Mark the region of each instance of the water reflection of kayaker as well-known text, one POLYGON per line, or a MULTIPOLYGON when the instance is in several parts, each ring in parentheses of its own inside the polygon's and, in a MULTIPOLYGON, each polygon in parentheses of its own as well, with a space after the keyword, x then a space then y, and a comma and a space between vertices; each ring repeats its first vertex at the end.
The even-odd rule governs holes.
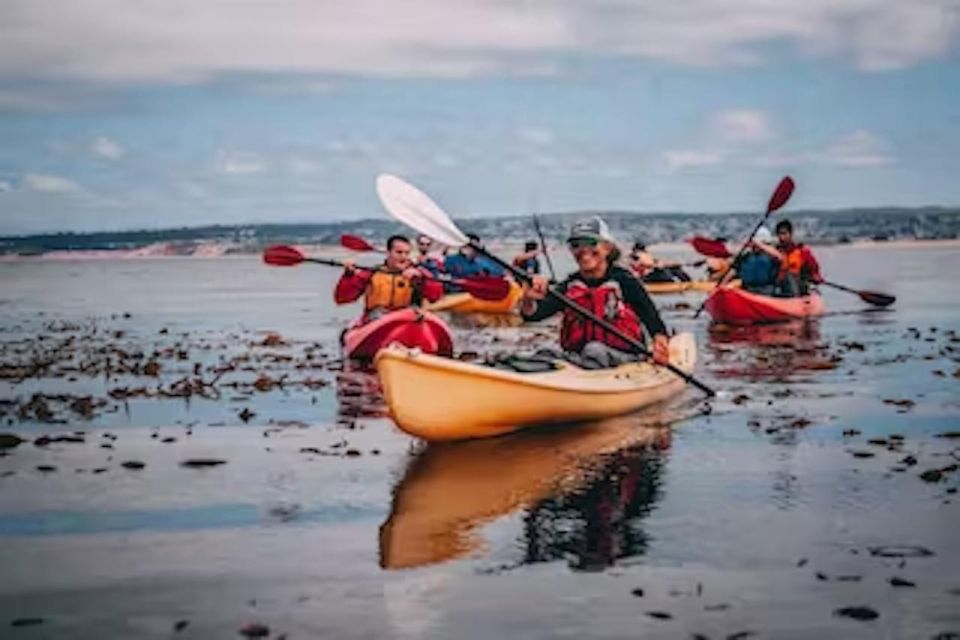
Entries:
POLYGON ((411 259, 411 244, 407 236, 395 235, 388 239, 386 256, 383 268, 373 271, 357 269, 352 261, 344 261, 345 270, 335 288, 334 295, 337 304, 352 303, 364 295, 364 321, 373 320, 387 312, 419 305, 422 300, 437 301, 443 294, 442 284, 428 278, 429 273, 415 266, 411 259))
POLYGON ((544 428, 492 439, 433 445, 416 454, 394 491, 390 515, 380 529, 380 565, 389 569, 411 568, 449 560, 473 553, 485 546, 478 529, 487 522, 522 509, 528 509, 522 563, 556 560, 567 551, 577 554, 576 568, 594 565, 601 555, 609 565, 611 558, 643 553, 643 536, 638 532, 635 519, 646 514, 659 497, 659 471, 663 463, 663 451, 670 446, 671 430, 660 425, 676 416, 660 411, 638 416, 620 417, 569 428, 544 428), (600 549, 615 549, 613 556, 600 549), (576 526, 561 527, 572 520, 576 526))
POLYGON ((779 295, 786 297, 796 297, 808 295, 810 283, 822 283, 823 279, 818 263, 808 246, 794 241, 792 223, 785 219, 779 222, 776 227, 778 242, 775 248, 762 243, 754 243, 755 248, 766 253, 778 261, 779 265, 779 271, 777 277, 777 286, 779 295))
MULTIPOLYGON (((656 362, 665 363, 669 361, 668 337, 665 325, 646 291, 636 278, 616 263, 620 253, 605 221, 597 215, 576 223, 572 226, 567 243, 578 265, 578 270, 557 286, 559 291, 581 306, 606 320, 628 335, 643 341, 642 324, 653 338, 653 355, 656 362)), ((562 349, 580 355, 584 365, 595 367, 613 367, 636 359, 630 346, 592 322, 564 308, 555 297, 546 297, 548 282, 544 277, 534 276, 532 286, 525 291, 521 312, 526 321, 538 321, 563 311, 560 339, 562 349)))

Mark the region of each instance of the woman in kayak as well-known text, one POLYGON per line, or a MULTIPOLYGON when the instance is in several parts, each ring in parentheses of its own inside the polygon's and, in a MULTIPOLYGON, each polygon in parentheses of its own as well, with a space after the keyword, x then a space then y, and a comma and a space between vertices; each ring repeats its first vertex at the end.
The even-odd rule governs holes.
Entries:
POLYGON ((742 288, 750 292, 768 296, 774 295, 777 283, 780 263, 775 258, 764 251, 764 247, 771 247, 774 241, 771 232, 765 227, 760 227, 750 245, 751 249, 735 262, 725 278, 724 283, 734 278, 734 273, 740 278, 742 288))
POLYGON ((395 234, 387 240, 387 255, 382 267, 374 271, 357 269, 352 261, 344 261, 345 270, 334 290, 335 303, 342 304, 352 303, 364 295, 364 321, 373 320, 387 312, 418 305, 424 298, 432 302, 438 300, 443 294, 442 284, 430 278, 430 273, 414 265, 411 259, 411 243, 407 237, 395 234))
POLYGON ((777 224, 776 229, 778 243, 775 248, 761 243, 754 245, 760 250, 777 260, 779 265, 779 270, 777 276, 777 284, 778 292, 781 297, 798 297, 808 295, 810 282, 820 284, 823 280, 818 263, 809 248, 805 245, 794 242, 792 223, 788 220, 784 219, 777 224))
POLYGON ((684 282, 691 281, 690 276, 683 270, 681 262, 668 262, 657 259, 648 251, 645 244, 640 241, 635 241, 630 256, 630 268, 642 281, 651 283, 674 282, 680 281, 684 282))
MULTIPOLYGON (((643 342, 642 325, 653 338, 652 352, 655 362, 664 363, 669 361, 669 344, 665 325, 649 296, 636 278, 616 263, 620 253, 605 221, 598 216, 576 222, 571 229, 567 243, 579 268, 558 286, 559 291, 581 306, 609 322, 628 335, 643 342)), ((563 310, 560 341, 564 351, 579 353, 587 364, 602 367, 612 367, 638 359, 633 348, 616 336, 609 334, 595 323, 563 307, 557 299, 546 295, 548 281, 540 276, 534 276, 532 286, 525 291, 521 312, 526 321, 542 320, 563 310)))

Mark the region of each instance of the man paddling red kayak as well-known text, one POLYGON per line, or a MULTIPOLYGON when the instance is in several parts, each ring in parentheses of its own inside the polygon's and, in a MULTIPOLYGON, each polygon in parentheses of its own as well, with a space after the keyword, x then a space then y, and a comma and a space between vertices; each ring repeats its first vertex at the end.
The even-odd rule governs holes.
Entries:
POLYGON ((364 320, 372 320, 388 312, 419 305, 423 299, 433 302, 443 296, 443 287, 441 283, 430 278, 430 273, 414 265, 411 256, 412 245, 406 236, 395 235, 388 239, 386 257, 382 270, 373 271, 356 269, 353 261, 344 261, 345 270, 337 284, 334 293, 335 302, 341 305, 353 302, 364 296, 364 320))
POLYGON ((752 246, 757 250, 767 254, 777 260, 779 264, 779 270, 777 276, 777 284, 778 294, 782 297, 798 297, 808 295, 810 283, 819 284, 824 281, 817 261, 809 247, 801 243, 796 243, 793 236, 793 226, 789 220, 783 219, 776 226, 778 244, 774 247, 762 242, 753 242, 752 246))

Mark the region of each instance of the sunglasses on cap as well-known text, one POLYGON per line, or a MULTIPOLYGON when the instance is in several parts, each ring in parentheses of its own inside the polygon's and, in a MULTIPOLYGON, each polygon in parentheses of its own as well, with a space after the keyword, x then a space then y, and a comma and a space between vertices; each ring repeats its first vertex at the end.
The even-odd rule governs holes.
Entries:
POLYGON ((570 238, 567 243, 571 250, 575 250, 586 247, 592 248, 597 246, 599 244, 599 240, 595 238, 570 238))

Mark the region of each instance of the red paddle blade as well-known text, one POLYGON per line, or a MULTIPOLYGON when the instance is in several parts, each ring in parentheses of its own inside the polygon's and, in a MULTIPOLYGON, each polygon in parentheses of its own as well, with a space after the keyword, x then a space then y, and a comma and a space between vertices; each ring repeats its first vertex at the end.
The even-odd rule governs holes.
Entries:
POLYGON ((341 245, 346 248, 356 251, 363 252, 374 252, 379 250, 376 248, 361 237, 349 234, 343 234, 340 239, 341 245))
POLYGON ((697 236, 690 240, 690 242, 694 249, 699 253, 708 257, 719 258, 727 258, 732 255, 722 241, 697 236))
POLYGON ((880 307, 888 307, 896 301, 896 297, 894 296, 882 293, 869 291, 857 291, 859 297, 865 302, 872 305, 880 307))
POLYGON ((780 182, 770 198, 767 209, 767 215, 779 209, 784 206, 791 196, 794 190, 795 186, 793 179, 789 176, 785 176, 780 182))
POLYGON ((282 245, 275 245, 265 249, 263 253, 263 259, 264 263, 274 266, 293 266, 299 264, 304 261, 305 257, 301 252, 292 246, 282 245))
POLYGON ((490 301, 499 301, 504 299, 509 296, 511 289, 510 284, 507 280, 497 277, 478 276, 469 278, 459 279, 454 281, 457 285, 461 286, 465 292, 478 299, 490 301))

